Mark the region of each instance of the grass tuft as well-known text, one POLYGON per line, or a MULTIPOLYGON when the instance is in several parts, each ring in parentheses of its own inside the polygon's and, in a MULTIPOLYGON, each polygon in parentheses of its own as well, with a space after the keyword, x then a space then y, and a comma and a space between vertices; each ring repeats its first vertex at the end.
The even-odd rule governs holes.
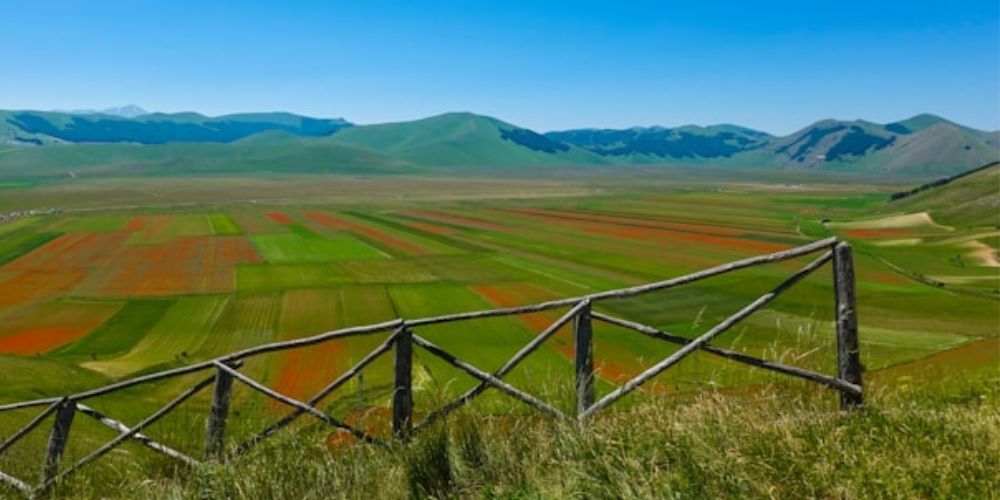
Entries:
POLYGON ((390 448, 345 443, 330 447, 330 429, 312 424, 267 440, 249 455, 184 471, 163 472, 165 464, 94 468, 59 486, 58 497, 151 498, 694 498, 744 497, 753 498, 990 498, 1000 487, 1000 413, 998 379, 992 377, 945 390, 872 390, 866 408, 849 414, 838 411, 833 393, 797 391, 783 385, 737 395, 706 391, 686 398, 645 397, 632 406, 603 414, 587 424, 565 423, 539 416, 457 414, 390 448))

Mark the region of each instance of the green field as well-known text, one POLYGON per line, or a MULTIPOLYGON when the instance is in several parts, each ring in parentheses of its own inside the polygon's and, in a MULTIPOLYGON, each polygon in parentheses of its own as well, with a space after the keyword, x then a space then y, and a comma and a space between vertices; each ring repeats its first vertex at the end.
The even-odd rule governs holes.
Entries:
POLYGON ((276 234, 272 235, 254 235, 250 239, 269 263, 311 263, 378 258, 384 257, 379 251, 349 236, 344 236, 325 238, 295 234, 276 234))

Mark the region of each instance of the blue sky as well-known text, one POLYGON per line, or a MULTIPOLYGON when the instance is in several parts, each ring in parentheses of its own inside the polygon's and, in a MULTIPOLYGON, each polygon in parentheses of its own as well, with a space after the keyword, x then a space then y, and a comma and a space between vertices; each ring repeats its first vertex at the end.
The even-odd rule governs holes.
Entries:
POLYGON ((0 2, 0 45, 5 63, 0 82, 0 109, 96 108, 131 103, 162 111, 194 110, 211 115, 243 111, 283 110, 317 116, 340 116, 359 123, 406 120, 451 111, 475 111, 539 130, 585 127, 738 123, 781 135, 826 117, 887 122, 928 111, 982 129, 1000 129, 1000 1, 893 1, 717 2, 469 1, 411 2, 360 1, 286 2, 158 1, 19 1, 0 2))

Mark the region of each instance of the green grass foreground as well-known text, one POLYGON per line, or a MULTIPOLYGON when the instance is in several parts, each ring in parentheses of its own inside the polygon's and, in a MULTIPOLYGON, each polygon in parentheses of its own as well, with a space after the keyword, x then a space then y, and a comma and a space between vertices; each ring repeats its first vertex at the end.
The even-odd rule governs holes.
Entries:
POLYGON ((205 465, 193 470, 154 471, 126 466, 80 476, 59 487, 55 496, 69 498, 369 498, 990 498, 1000 490, 1000 383, 994 370, 983 378, 937 388, 905 389, 872 394, 864 410, 848 414, 837 411, 833 392, 775 386, 752 394, 730 395, 705 391, 682 403, 650 398, 621 411, 607 413, 585 427, 531 416, 494 418, 459 415, 403 444, 386 449, 368 445, 343 445, 332 450, 321 429, 282 434, 245 457, 222 464, 205 465))

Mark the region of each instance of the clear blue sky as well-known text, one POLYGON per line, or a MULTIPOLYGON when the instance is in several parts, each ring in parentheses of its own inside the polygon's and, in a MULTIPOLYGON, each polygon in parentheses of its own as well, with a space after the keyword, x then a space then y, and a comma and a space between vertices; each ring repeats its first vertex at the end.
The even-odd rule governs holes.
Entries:
POLYGON ((0 109, 96 108, 131 103, 159 111, 193 110, 212 115, 243 111, 283 110, 317 116, 341 116, 359 123, 406 120, 449 111, 475 111, 542 131, 561 128, 734 123, 782 134, 826 117, 886 122, 928 111, 981 129, 1000 129, 1000 9, 998 0, 734 2, 520 1, 387 2, 378 0, 297 2, 259 1, 16 1, 0 1, 0 45, 4 62, 0 80, 0 109))

